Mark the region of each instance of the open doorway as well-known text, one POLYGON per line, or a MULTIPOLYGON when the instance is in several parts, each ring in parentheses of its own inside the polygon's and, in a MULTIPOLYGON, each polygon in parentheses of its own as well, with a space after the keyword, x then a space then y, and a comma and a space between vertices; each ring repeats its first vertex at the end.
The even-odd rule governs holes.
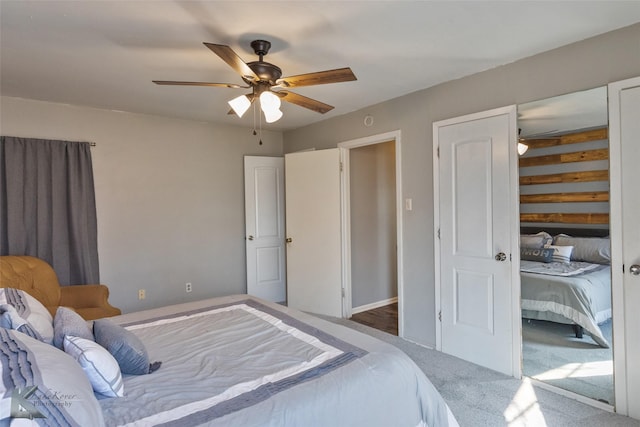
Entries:
POLYGON ((529 148, 520 158, 520 206, 521 238, 520 243, 523 374, 544 383, 614 407, 614 395, 611 284, 611 253, 609 235, 609 152, 607 121, 607 98, 606 87, 590 90, 525 104, 518 107, 518 124, 521 129, 520 142, 529 148))
POLYGON ((345 269, 346 315, 353 320, 389 333, 402 336, 402 305, 401 244, 401 219, 400 152, 399 131, 342 143, 344 175, 343 190, 344 215, 343 220, 345 227, 343 231, 347 241, 345 258, 349 267, 345 269))
POLYGON ((351 149, 349 157, 351 248, 351 270, 352 320, 395 335, 398 335, 397 320, 397 284, 396 227, 395 141, 388 141, 351 149))

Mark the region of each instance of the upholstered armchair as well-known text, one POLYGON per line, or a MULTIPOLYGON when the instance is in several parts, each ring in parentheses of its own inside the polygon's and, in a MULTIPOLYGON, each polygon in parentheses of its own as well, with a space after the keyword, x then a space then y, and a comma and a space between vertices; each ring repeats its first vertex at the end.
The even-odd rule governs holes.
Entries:
POLYGON ((0 256, 0 287, 21 289, 40 301, 54 316, 58 306, 70 307, 87 320, 113 316, 121 314, 121 310, 110 305, 108 301, 109 291, 107 286, 99 284, 78 285, 70 286, 60 286, 55 271, 48 263, 38 258, 29 256, 0 256))

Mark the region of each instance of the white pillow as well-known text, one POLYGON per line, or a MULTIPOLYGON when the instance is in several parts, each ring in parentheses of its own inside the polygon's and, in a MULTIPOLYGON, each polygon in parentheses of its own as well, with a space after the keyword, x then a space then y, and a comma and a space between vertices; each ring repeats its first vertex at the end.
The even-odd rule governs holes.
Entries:
POLYGON ((0 288, 0 304, 9 304, 13 306, 21 317, 33 327, 42 337, 42 341, 51 344, 53 340, 53 319, 49 311, 35 298, 23 290, 12 288, 0 288))
POLYGON ((547 248, 553 250, 552 261, 555 262, 570 263, 571 259, 571 254, 573 250, 573 246, 556 246, 552 245, 547 248))
POLYGON ((120 369, 116 360, 105 348, 94 342, 84 338, 69 336, 65 336, 63 341, 64 351, 78 361, 88 378, 95 392, 111 397, 124 397, 124 386, 120 369))

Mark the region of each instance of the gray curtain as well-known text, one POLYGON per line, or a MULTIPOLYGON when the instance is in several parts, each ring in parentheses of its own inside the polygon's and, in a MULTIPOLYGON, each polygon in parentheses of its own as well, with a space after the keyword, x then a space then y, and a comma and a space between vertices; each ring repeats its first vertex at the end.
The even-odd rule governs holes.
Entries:
POLYGON ((30 255, 43 259, 53 266, 61 285, 99 283, 99 275, 97 245, 97 223, 90 143, 25 138, 2 136, 0 140, 0 255, 30 255))

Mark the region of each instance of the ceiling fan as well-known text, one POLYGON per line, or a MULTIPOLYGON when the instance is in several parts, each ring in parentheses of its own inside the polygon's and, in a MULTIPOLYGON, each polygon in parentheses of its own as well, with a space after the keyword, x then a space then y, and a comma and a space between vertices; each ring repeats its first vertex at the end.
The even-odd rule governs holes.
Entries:
POLYGON ((246 85, 223 83, 168 81, 153 80, 158 85, 204 86, 253 89, 251 93, 237 97, 228 102, 232 108, 228 114, 237 114, 240 118, 257 98, 259 100, 267 122, 271 123, 279 119, 283 115, 279 109, 281 100, 324 114, 335 107, 287 90, 289 88, 350 81, 357 80, 350 67, 290 76, 282 78, 282 71, 278 66, 262 60, 269 51, 271 43, 265 40, 254 40, 250 44, 259 60, 246 63, 228 46, 204 42, 204 45, 216 54, 239 74, 246 85))

